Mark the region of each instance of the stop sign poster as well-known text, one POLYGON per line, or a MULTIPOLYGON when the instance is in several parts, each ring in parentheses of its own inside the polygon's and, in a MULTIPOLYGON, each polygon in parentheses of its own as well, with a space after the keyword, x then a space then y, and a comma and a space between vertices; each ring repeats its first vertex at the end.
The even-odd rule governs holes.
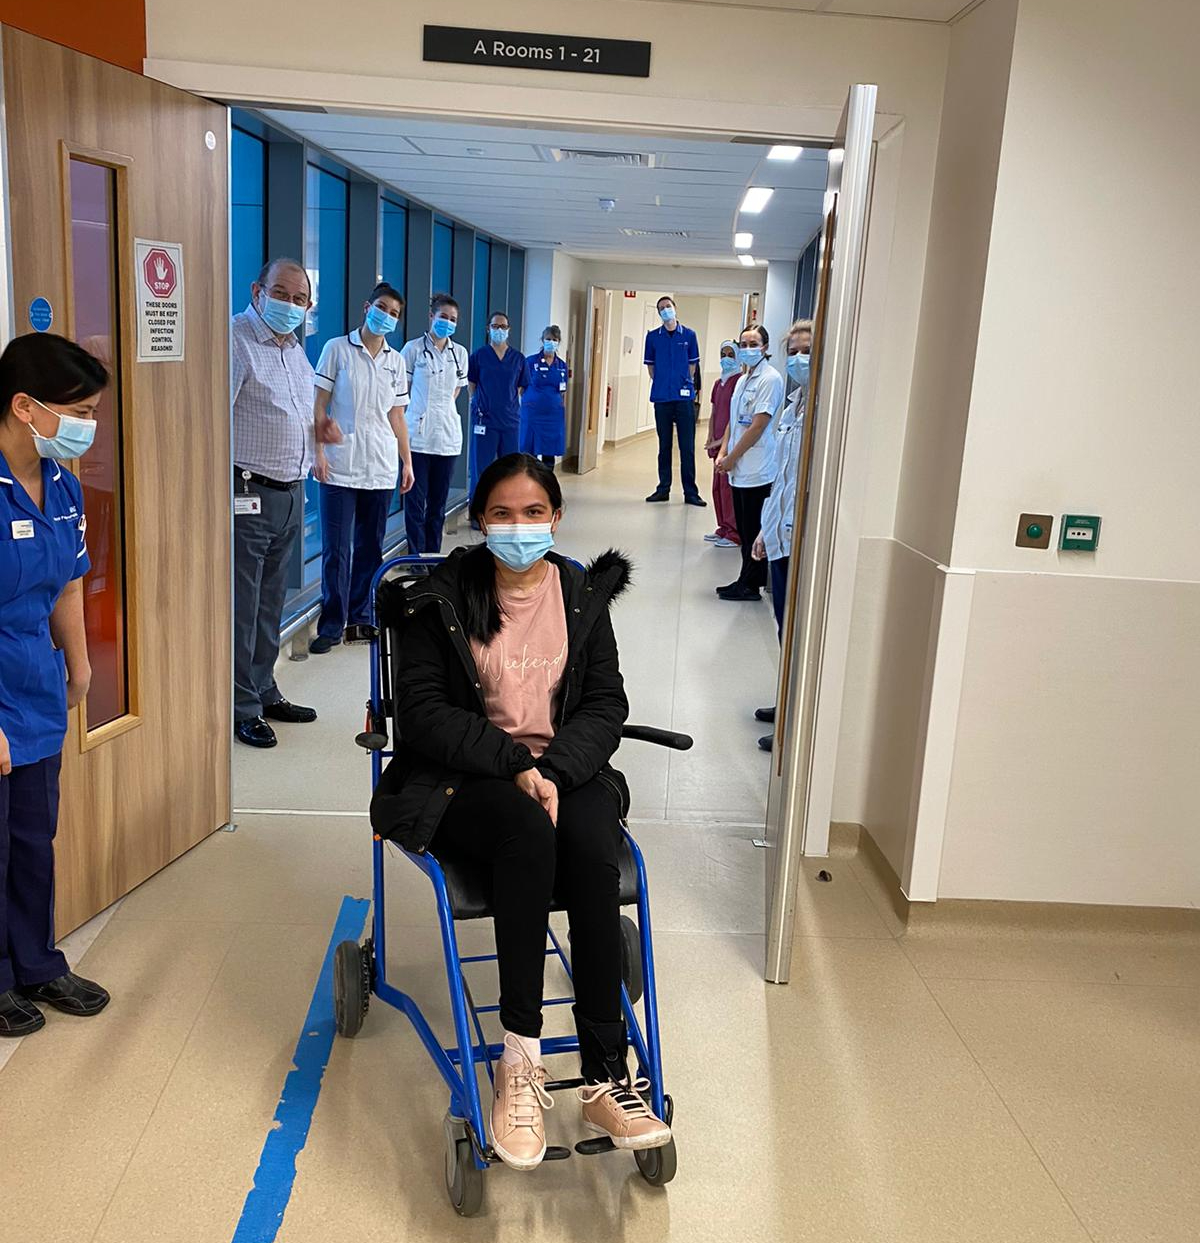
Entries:
POLYGON ((138 362, 180 361, 184 359, 184 276, 181 244, 135 239, 135 254, 138 319, 138 362))

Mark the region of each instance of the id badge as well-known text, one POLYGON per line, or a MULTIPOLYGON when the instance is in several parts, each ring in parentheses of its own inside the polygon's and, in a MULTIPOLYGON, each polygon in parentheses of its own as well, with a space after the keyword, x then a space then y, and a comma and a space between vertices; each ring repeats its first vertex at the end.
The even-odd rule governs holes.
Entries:
POLYGON ((487 430, 485 426, 481 424, 474 425, 474 434, 478 436, 485 435, 487 430))
POLYGON ((11 523, 11 537, 14 541, 18 540, 33 539, 35 534, 34 525, 32 520, 13 520, 11 523))
POLYGON ((243 494, 234 496, 234 516, 255 515, 260 515, 262 511, 261 497, 257 495, 243 494))
POLYGON ((559 387, 559 391, 562 392, 566 391, 567 387, 567 383, 565 382, 560 382, 559 387))
POLYGON ((680 393, 680 398, 687 398, 692 396, 690 388, 681 388, 680 393))

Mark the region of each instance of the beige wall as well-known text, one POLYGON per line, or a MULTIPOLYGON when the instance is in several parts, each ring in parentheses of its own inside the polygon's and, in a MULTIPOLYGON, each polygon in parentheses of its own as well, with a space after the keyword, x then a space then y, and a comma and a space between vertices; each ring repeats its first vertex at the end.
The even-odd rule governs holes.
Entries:
POLYGON ((975 573, 945 822, 939 894, 1194 907, 1200 898, 1198 703, 1200 699, 1200 543, 1193 511, 1200 460, 1193 340, 1200 313, 1200 238, 1194 224, 1200 169, 1195 153, 1200 90, 1194 62, 1200 42, 1200 7, 1184 0, 1158 0, 1133 6, 1104 0, 1081 10, 1069 0, 1043 0, 1020 7, 953 547, 954 563, 975 573), (1106 519, 1097 554, 1030 552, 1012 546, 1020 510, 1097 513, 1106 519))

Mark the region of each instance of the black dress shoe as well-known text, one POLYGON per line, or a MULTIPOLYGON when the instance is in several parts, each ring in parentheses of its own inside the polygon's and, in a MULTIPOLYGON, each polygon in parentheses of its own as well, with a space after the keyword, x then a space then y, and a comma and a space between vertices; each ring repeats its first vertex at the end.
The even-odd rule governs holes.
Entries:
POLYGON ((341 638, 334 638, 318 635, 309 643, 309 653, 319 655, 326 654, 335 646, 341 643, 341 638))
POLYGON ((729 589, 719 589, 717 595, 723 600, 737 602, 752 602, 761 600, 761 595, 758 589, 746 587, 735 586, 729 589))
POLYGON ((707 503, 703 498, 698 495, 685 497, 685 504, 702 508, 707 508, 707 503))
POLYGON ((259 748, 270 748, 277 745, 277 738, 273 729, 261 716, 244 721, 235 724, 235 737, 241 742, 247 745, 259 748))
POLYGON ((755 720, 764 723, 774 723, 776 718, 776 707, 764 708, 756 709, 754 714, 755 720))
POLYGON ((369 643, 375 638, 377 633, 374 627, 362 624, 347 626, 343 635, 343 639, 346 644, 364 644, 369 643))
POLYGON ((45 1026, 44 1014, 33 1003, 16 991, 9 991, 0 994, 0 1038, 18 1038, 31 1034, 45 1026))
POLYGON ((773 734, 758 738, 758 745, 759 749, 769 753, 773 751, 773 734))
POLYGON ((286 698, 263 707, 263 717, 290 724, 309 723, 317 721, 317 713, 315 709, 291 704, 286 698))
POLYGON ((668 502, 670 498, 670 494, 659 491, 658 490, 645 498, 647 503, 659 503, 668 502))
POLYGON ((34 986, 25 987, 20 990, 21 994, 28 999, 51 1006, 65 1013, 78 1016, 89 1016, 97 1014, 105 1008, 111 999, 109 993, 98 984, 69 972, 51 981, 34 986))

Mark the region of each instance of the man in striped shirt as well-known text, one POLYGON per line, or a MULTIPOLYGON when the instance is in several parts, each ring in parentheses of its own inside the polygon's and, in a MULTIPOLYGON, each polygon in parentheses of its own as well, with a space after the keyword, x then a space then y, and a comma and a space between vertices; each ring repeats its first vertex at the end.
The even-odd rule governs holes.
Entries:
POLYGON ((316 720, 316 710, 288 703, 275 683, 274 673, 289 566, 303 525, 304 481, 314 462, 316 440, 335 444, 342 437, 328 417, 316 428, 313 408, 314 371, 296 334, 312 304, 310 284, 302 264, 282 257, 267 264, 251 287, 251 304, 233 319, 231 338, 231 376, 234 477, 234 698, 235 737, 243 743, 260 748, 274 747, 278 741, 269 720, 303 724, 316 720))

